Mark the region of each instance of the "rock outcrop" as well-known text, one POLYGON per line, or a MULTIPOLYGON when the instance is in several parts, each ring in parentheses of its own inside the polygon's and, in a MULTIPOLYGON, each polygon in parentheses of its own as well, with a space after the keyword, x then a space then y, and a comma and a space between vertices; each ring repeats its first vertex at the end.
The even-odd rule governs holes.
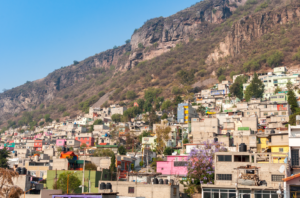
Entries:
POLYGON ((206 61, 207 64, 211 64, 211 63, 229 55, 234 56, 240 53, 244 49, 253 41, 258 39, 265 34, 270 32, 274 26, 279 25, 283 25, 292 22, 298 21, 300 17, 300 8, 298 4, 293 6, 289 5, 287 7, 277 10, 261 13, 253 14, 255 15, 246 16, 233 25, 231 30, 226 37, 224 42, 220 43, 218 48, 215 49, 214 52, 209 55, 206 61))

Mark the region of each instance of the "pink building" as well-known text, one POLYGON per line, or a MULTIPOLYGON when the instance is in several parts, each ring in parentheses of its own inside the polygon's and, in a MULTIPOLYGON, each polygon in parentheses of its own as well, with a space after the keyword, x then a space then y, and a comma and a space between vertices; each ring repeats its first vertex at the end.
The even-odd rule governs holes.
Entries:
POLYGON ((56 142, 56 146, 61 146, 61 147, 65 146, 66 142, 66 139, 57 139, 56 142))
POLYGON ((157 164, 157 173, 162 173, 162 175, 173 175, 186 176, 187 174, 187 166, 186 161, 187 163, 188 156, 176 155, 178 156, 167 156, 167 161, 158 161, 157 164))

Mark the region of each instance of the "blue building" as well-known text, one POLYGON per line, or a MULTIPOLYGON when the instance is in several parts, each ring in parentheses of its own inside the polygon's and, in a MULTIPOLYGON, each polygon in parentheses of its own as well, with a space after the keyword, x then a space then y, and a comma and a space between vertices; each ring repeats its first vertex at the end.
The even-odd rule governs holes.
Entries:
POLYGON ((187 123, 191 122, 191 118, 195 118, 199 117, 197 112, 196 109, 193 108, 190 104, 186 103, 180 103, 179 105, 178 103, 177 114, 177 122, 180 123, 187 123))

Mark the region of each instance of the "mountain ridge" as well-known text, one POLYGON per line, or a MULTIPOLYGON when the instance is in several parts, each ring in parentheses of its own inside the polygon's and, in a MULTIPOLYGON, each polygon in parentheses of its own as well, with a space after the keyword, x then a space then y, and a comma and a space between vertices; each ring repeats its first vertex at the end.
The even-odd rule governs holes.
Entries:
MULTIPOLYGON (((9 119, 19 120, 22 112, 27 111, 33 112, 36 116, 50 112, 54 118, 62 116, 63 111, 58 109, 65 109, 74 116, 81 112, 78 103, 89 100, 90 96, 96 96, 101 91, 114 93, 110 98, 111 102, 125 101, 129 102, 125 95, 127 90, 133 90, 140 96, 145 88, 152 87, 160 87, 164 89, 163 95, 167 97, 172 95, 172 86, 182 87, 197 82, 213 82, 208 79, 215 79, 220 76, 216 68, 226 68, 222 75, 228 76, 231 69, 228 59, 233 64, 240 63, 232 58, 244 55, 242 51, 269 31, 254 36, 245 30, 243 34, 239 31, 244 28, 241 23, 244 19, 246 25, 251 19, 255 20, 257 16, 269 16, 270 10, 283 3, 277 0, 269 4, 268 8, 264 8, 261 13, 255 11, 266 1, 247 0, 231 0, 227 1, 219 0, 203 1, 191 7, 165 18, 157 18, 149 20, 140 28, 134 32, 131 38, 131 42, 114 49, 110 49, 85 59, 77 64, 56 70, 40 80, 28 83, 0 94, 0 116, 3 122, 9 119), (192 81, 186 82, 181 81, 177 75, 179 71, 188 72, 194 72, 192 81), (251 39, 246 42, 236 39, 241 35, 251 39), (234 49, 241 50, 236 54, 234 49), (39 108, 42 104, 45 108, 39 108)), ((299 5, 293 7, 285 6, 291 22, 299 19, 299 5), (291 12, 287 10, 295 10, 291 12)), ((260 24, 267 27, 269 21, 260 24)), ((253 32, 260 30, 257 25, 253 32)), ((275 28, 275 24, 268 29, 275 28)), ((239 66, 237 72, 242 71, 239 66)), ((287 17, 281 17, 284 21, 287 17)))

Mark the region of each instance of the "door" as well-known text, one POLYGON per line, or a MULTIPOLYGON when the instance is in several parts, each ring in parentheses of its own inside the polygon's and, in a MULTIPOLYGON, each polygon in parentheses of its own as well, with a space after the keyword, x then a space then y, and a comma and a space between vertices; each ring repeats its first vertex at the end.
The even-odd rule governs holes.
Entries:
POLYGON ((298 149, 296 150, 291 150, 291 154, 292 166, 299 166, 299 150, 298 149))

